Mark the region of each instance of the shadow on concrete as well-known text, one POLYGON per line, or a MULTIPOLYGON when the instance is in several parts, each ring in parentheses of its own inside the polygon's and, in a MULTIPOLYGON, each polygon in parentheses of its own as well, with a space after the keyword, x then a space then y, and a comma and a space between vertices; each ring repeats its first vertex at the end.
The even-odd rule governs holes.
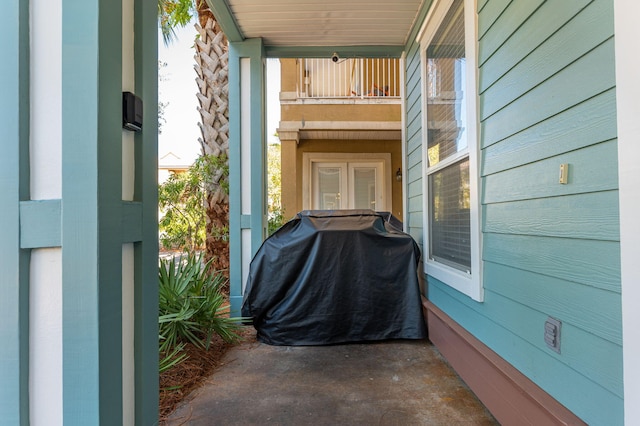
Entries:
POLYGON ((228 352, 223 360, 224 364, 198 389, 191 394, 168 419, 166 425, 448 425, 497 425, 497 422, 442 358, 435 347, 427 340, 413 341, 404 340, 325 346, 272 346, 256 342, 239 345, 228 352))

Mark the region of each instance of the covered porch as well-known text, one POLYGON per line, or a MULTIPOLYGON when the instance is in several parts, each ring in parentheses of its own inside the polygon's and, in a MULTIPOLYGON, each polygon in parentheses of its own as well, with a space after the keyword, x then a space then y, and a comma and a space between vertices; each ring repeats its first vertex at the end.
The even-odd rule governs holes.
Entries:
MULTIPOLYGON (((153 2, 130 0, 115 4, 108 0, 44 1, 8 0, 1 20, 0 123, 3 133, 0 161, 0 240, 0 310, 2 317, 0 359, 0 418, 8 424, 157 424, 157 8, 153 2), (133 91, 143 99, 145 123, 141 134, 122 130, 122 91, 133 91)), ((613 291, 584 285, 568 287, 558 305, 543 291, 531 293, 536 309, 499 313, 488 319, 486 306, 439 283, 439 300, 458 304, 452 310, 474 333, 498 347, 513 363, 595 424, 640 423, 640 340, 637 330, 640 320, 640 290, 635 265, 640 255, 640 192, 638 99, 640 66, 636 53, 640 5, 623 0, 560 2, 500 2, 480 0, 467 3, 495 18, 534 15, 546 25, 561 7, 567 14, 553 35, 585 9, 597 17, 584 18, 578 29, 584 34, 605 20, 603 36, 585 49, 591 62, 562 64, 528 86, 519 86, 521 79, 511 80, 525 101, 506 118, 522 117, 538 99, 558 100, 557 91, 570 86, 578 72, 556 84, 551 78, 576 69, 592 72, 579 88, 588 101, 608 107, 607 138, 590 142, 607 154, 605 168, 597 151, 580 151, 595 167, 579 169, 594 187, 602 183, 592 170, 605 169, 611 203, 607 203, 607 256, 586 257, 574 240, 585 241, 590 235, 563 239, 555 261, 565 267, 567 252, 577 269, 606 262, 599 276, 613 291), (548 316, 546 310, 556 310, 567 317, 565 353, 550 353, 545 346, 538 317, 548 316), (589 312, 604 293, 613 307, 597 318, 589 312), (600 345, 595 352, 584 350, 592 340, 600 345), (567 300, 572 303, 571 319, 565 309, 567 300), (512 331, 507 326, 516 318, 519 322, 512 331), (573 287, 584 292, 574 298, 573 287), (527 322, 519 313, 531 312, 527 322)), ((266 214, 264 120, 264 58, 356 57, 417 58, 403 70, 403 167, 405 203, 403 222, 415 228, 414 237, 422 244, 423 170, 417 166, 423 160, 420 91, 420 65, 417 37, 434 6, 446 0, 361 1, 341 2, 283 0, 275 4, 258 0, 207 0, 230 42, 230 101, 231 129, 230 182, 231 300, 233 312, 238 314, 251 258, 265 238, 266 214)), ((507 29, 516 34, 518 20, 494 25, 493 45, 501 48, 507 29)), ((568 206, 553 232, 564 232, 563 225, 577 223, 580 203, 568 206)), ((426 301, 431 323, 442 321, 441 331, 453 322, 426 301)), ((430 335, 442 347, 467 331, 460 327, 451 334, 430 335)), ((456 365, 474 371, 478 361, 459 355, 456 365)), ((572 131, 571 120, 559 120, 561 136, 572 131)), ((594 135, 586 123, 582 136, 565 138, 578 142, 594 135)), ((521 40, 542 37, 536 24, 533 32, 519 34, 521 40)), ((492 108, 512 107, 515 102, 498 98, 492 108)), ((604 108, 593 108, 597 124, 604 108)), ((522 209, 523 217, 543 210, 522 209)), ((591 231, 598 221, 581 222, 591 231)), ((523 276, 517 269, 509 285, 523 276)), ((571 111, 583 98, 561 110, 571 111)), ((539 130, 532 140, 543 139, 539 130)), ((542 121, 559 112, 553 110, 542 121)))

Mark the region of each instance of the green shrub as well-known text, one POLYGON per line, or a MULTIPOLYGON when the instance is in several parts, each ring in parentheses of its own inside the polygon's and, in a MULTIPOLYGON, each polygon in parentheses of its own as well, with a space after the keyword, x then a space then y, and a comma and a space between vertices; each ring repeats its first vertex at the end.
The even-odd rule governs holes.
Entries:
POLYGON ((205 230, 206 219, 204 205, 204 199, 205 193, 197 167, 193 166, 188 171, 181 173, 172 173, 166 181, 159 185, 158 196, 158 201, 161 212, 161 216, 159 222, 160 242, 165 249, 175 249, 192 251, 202 248, 206 239, 205 230))
POLYGON ((209 262, 203 264, 202 255, 189 254, 185 257, 167 260, 161 259, 159 270, 159 316, 160 348, 161 354, 170 354, 181 343, 190 342, 208 349, 215 332, 227 342, 238 341, 239 319, 228 317, 228 306, 221 291, 227 280, 221 272, 211 270, 209 262))

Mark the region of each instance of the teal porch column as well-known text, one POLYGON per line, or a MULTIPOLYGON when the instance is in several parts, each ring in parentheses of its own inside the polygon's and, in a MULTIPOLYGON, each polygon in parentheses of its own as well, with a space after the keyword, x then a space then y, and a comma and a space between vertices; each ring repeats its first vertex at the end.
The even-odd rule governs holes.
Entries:
POLYGON ((230 42, 229 76, 230 154, 229 164, 230 168, 230 299, 232 316, 239 316, 250 261, 264 240, 266 233, 267 214, 266 199, 266 172, 265 125, 264 115, 265 103, 265 76, 264 49, 261 39, 249 39, 242 42, 230 42))
POLYGON ((40 38, 34 36, 33 11, 40 3, 30 0, 8 0, 0 20, 0 126, 2 133, 0 140, 0 310, 0 423, 4 425, 28 425, 40 418, 42 423, 71 425, 126 424, 154 425, 158 420, 158 331, 157 302, 158 246, 157 221, 157 4, 143 0, 116 2, 108 0, 55 0, 50 2, 56 13, 38 22, 40 38), (135 66, 135 92, 144 102, 144 128, 131 139, 131 145, 123 149, 125 139, 122 128, 123 45, 134 45, 127 60, 135 66), (55 355, 34 349, 34 318, 45 321, 60 322, 55 355), (126 256, 130 247, 133 303, 133 324, 123 324, 123 288, 126 256), (45 313, 31 299, 35 288, 57 286, 62 300, 52 300, 45 313), (136 152, 128 161, 135 164, 133 196, 124 200, 123 157, 129 152, 136 152), (33 116, 39 100, 54 106, 44 111, 60 126, 42 126, 33 116), (51 379, 31 366, 46 358, 60 360, 53 370, 61 374, 51 379), (46 159, 52 168, 34 166, 34 156, 44 145, 61 155, 46 159), (36 186, 48 180, 56 181, 57 194, 38 198, 36 186), (123 412, 123 400, 128 393, 135 399, 134 414, 123 412), (123 17, 133 15, 129 39, 123 36, 123 17), (134 386, 124 390, 124 371, 132 371, 134 386), (133 328, 133 344, 123 342, 123 328, 133 328), (33 88, 42 83, 60 89, 43 94, 33 88), (123 346, 132 346, 133 361, 123 361, 123 346), (43 252, 56 254, 39 263, 32 260, 43 252), (55 64, 49 69, 34 64, 55 64), (35 132, 41 137, 34 142, 35 132))
POLYGON ((29 251, 20 249, 20 202, 29 198, 29 159, 28 155, 29 127, 29 18, 28 1, 9 0, 3 3, 3 12, 0 16, 0 90, 0 125, 1 132, 0 143, 0 282, 0 372, 0 423, 11 425, 29 425, 28 398, 28 363, 29 325, 28 321, 29 287, 29 251))

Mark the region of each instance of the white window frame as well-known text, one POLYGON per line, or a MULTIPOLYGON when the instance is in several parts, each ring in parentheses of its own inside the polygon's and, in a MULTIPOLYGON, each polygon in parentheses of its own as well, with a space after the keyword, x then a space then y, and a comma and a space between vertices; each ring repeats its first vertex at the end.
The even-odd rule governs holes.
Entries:
POLYGON ((417 37, 421 53, 421 73, 423 108, 422 118, 423 138, 422 149, 423 203, 424 209, 423 222, 424 272, 477 301, 483 301, 484 295, 482 280, 481 241, 482 237, 480 225, 481 221, 481 206, 479 196, 479 144, 478 103, 477 28, 476 0, 464 0, 466 81, 465 86, 465 105, 468 119, 467 124, 467 148, 460 152, 444 160, 436 166, 428 169, 427 118, 427 48, 451 6, 454 0, 436 0, 427 16, 417 37), (469 158, 470 194, 470 227, 471 273, 467 273, 431 259, 429 239, 429 191, 428 179, 429 175, 468 157, 469 158))

